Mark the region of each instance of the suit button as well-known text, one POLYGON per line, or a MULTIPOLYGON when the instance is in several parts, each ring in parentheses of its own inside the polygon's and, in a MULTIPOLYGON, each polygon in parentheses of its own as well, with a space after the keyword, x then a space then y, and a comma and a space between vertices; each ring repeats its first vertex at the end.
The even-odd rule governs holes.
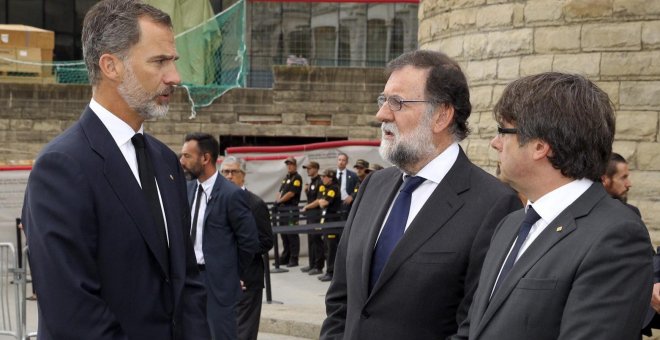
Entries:
POLYGON ((366 311, 362 311, 361 314, 361 319, 363 319, 364 320, 369 318, 370 316, 368 312, 366 311))

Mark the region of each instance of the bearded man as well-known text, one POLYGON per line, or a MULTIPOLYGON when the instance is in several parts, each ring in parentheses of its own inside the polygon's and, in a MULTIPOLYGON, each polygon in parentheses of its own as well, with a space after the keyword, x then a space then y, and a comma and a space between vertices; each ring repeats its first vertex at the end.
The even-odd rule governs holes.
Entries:
POLYGON ((334 275, 326 297, 327 317, 322 326, 320 339, 443 339, 455 333, 459 325, 466 317, 492 233, 499 221, 510 212, 521 208, 521 204, 513 190, 470 162, 458 144, 469 132, 467 121, 471 111, 467 81, 458 64, 442 53, 422 50, 406 53, 389 63, 387 70, 389 77, 383 92, 378 98, 379 110, 375 117, 382 122, 381 156, 396 166, 376 172, 364 179, 346 224, 336 257, 334 275))

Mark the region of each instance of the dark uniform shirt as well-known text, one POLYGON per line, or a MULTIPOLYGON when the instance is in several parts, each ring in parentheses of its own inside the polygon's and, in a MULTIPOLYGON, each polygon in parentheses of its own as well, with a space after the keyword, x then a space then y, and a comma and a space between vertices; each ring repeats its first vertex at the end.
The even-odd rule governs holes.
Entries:
POLYGON ((310 179, 310 182, 308 187, 305 193, 306 193, 307 202, 310 203, 321 197, 320 196, 319 193, 319 189, 323 184, 321 177, 317 175, 313 178, 310 179))
POLYGON ((323 221, 328 222, 341 220, 341 217, 336 214, 341 208, 341 203, 342 203, 340 190, 337 184, 332 184, 328 186, 321 186, 320 189, 321 198, 325 199, 329 203, 324 212, 324 216, 326 216, 323 221))
POLYGON ((294 196, 286 202, 282 202, 281 205, 286 206, 290 206, 294 205, 297 206, 300 200, 301 193, 302 189, 302 177, 296 172, 292 173, 287 173, 282 182, 279 190, 280 196, 284 196, 288 192, 293 192, 294 196))
POLYGON ((353 199, 353 202, 356 198, 357 194, 359 190, 359 188, 363 180, 358 177, 358 180, 354 189, 352 193, 350 193, 350 197, 351 195, 353 199))

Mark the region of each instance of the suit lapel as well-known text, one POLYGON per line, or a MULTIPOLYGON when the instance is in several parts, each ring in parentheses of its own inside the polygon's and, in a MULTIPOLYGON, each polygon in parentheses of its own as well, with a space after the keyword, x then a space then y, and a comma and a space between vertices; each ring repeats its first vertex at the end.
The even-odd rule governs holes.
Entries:
MULTIPOLYGON (((576 230, 576 220, 586 215, 605 194, 605 192, 600 184, 594 182, 588 190, 554 219, 548 225, 520 257, 497 291, 491 298, 485 310, 479 326, 479 331, 486 325, 506 300, 518 283, 547 252, 556 244, 576 230)), ((492 289, 497 275, 516 235, 519 225, 525 215, 521 214, 516 220, 518 225, 508 225, 506 239, 511 241, 508 247, 499 250, 498 260, 494 275, 490 275, 488 279, 488 287, 492 289)))
POLYGON ((126 210, 160 265, 165 276, 170 271, 167 262, 166 247, 158 236, 153 218, 149 214, 149 207, 138 183, 111 135, 93 111, 88 106, 82 116, 80 122, 92 149, 104 159, 104 174, 111 187, 126 210))
MULTIPOLYGON (((410 225, 399 242, 393 250, 372 292, 371 297, 393 276, 401 265, 412 255, 430 238, 444 226, 449 219, 465 204, 459 194, 469 189, 469 180, 470 172, 467 166, 468 162, 465 154, 461 151, 454 165, 438 185, 410 225)), ((389 206, 387 205, 385 212, 389 206)))
POLYGON ((205 222, 211 211, 213 206, 212 203, 216 200, 217 200, 221 192, 221 189, 224 183, 222 182, 226 179, 219 174, 218 174, 215 181, 211 194, 207 199, 207 205, 205 210, 204 219, 205 222))

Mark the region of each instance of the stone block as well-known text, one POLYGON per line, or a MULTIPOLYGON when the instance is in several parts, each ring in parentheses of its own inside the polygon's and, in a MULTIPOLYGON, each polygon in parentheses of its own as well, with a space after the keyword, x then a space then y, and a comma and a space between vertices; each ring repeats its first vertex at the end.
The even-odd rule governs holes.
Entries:
POLYGON ((379 138, 379 130, 374 128, 368 127, 354 127, 348 130, 348 138, 351 139, 375 139, 379 138))
POLYGON ((445 2, 447 7, 450 8, 459 8, 470 7, 481 6, 486 4, 486 0, 446 0, 445 2))
POLYGON ((571 25, 569 26, 562 26, 540 27, 535 30, 534 39, 534 52, 541 54, 548 54, 560 52, 580 51, 580 25, 571 25))
POLYGON ((0 119, 0 131, 2 131, 9 130, 10 124, 10 120, 8 119, 0 119))
POLYGON ((282 124, 291 125, 301 125, 306 123, 306 117, 305 113, 283 113, 281 116, 281 120, 282 124))
POLYGON ((482 7, 477 11, 476 20, 477 27, 481 30, 485 29, 501 27, 509 27, 513 26, 514 8, 513 4, 501 4, 482 7))
POLYGON ((629 198, 637 200, 653 200, 659 203, 658 194, 660 191, 660 172, 656 171, 632 171, 630 176, 631 176, 632 187, 629 193, 629 198))
POLYGON ((466 75, 469 83, 495 79, 497 74, 497 68, 498 62, 495 58, 490 60, 478 61, 474 61, 468 62, 467 68, 465 68, 466 75))
MULTIPOLYGON (((607 93, 611 101, 615 107, 619 107, 619 82, 615 81, 601 81, 599 82, 595 82, 597 86, 607 93)), ((602 70, 601 73, 602 75, 602 70)))
POLYGON ((616 134, 615 136, 617 140, 644 141, 655 141, 658 134, 658 112, 654 111, 618 111, 616 119, 616 134))
POLYGON ((528 56, 522 56, 520 63, 520 76, 526 76, 540 73, 545 72, 552 71, 553 57, 552 55, 532 55, 528 56))
POLYGON ((485 110, 489 109, 491 105, 492 91, 492 86, 487 85, 485 86, 474 86, 470 88, 470 97, 472 106, 472 110, 476 111, 485 110))
POLYGON ((581 41, 582 51, 628 51, 641 49, 641 36, 642 26, 641 22, 633 22, 631 23, 615 23, 593 24, 586 24, 582 26, 581 41))
POLYGON ((477 19, 477 12, 475 8, 467 8, 465 9, 460 9, 449 12, 448 15, 444 16, 443 19, 446 20, 448 19, 448 29, 452 31, 469 29, 475 27, 477 19))
POLYGON ((643 109, 656 110, 660 105, 660 81, 622 81, 620 85, 620 107, 623 109, 643 109))
POLYGON ((585 20, 597 18, 611 17, 613 10, 613 0, 564 0, 562 10, 566 19, 570 21, 575 20, 585 20))
POLYGON ((503 58, 498 60, 497 71, 497 78, 501 80, 511 80, 519 78, 520 74, 519 70, 520 68, 520 57, 513 57, 509 58, 503 58))
POLYGON ((33 120, 27 119, 10 119, 9 122, 10 126, 10 130, 16 131, 25 130, 30 130, 33 128, 34 122, 33 120))
POLYGON ((492 32, 488 34, 487 43, 486 58, 526 54, 531 54, 533 51, 533 30, 528 28, 506 31, 492 32))
POLYGON ((642 48, 646 50, 647 49, 656 49, 660 48, 660 19, 655 21, 642 22, 642 48))
POLYGON ((476 164, 481 165, 488 165, 490 161, 489 149, 490 149, 489 141, 484 139, 470 139, 466 152, 470 160, 476 164))
POLYGON ((638 144, 637 152, 637 164, 639 170, 654 171, 660 171, 660 142, 642 142, 638 144))
POLYGON ((631 170, 637 169, 637 143, 630 141, 621 141, 615 140, 613 144, 612 151, 618 153, 624 157, 628 162, 631 170))
POLYGON ((237 115, 233 113, 223 113, 215 112, 217 113, 212 113, 210 119, 211 123, 218 124, 232 124, 237 122, 237 115))
POLYGON ((660 51, 644 51, 640 52, 625 52, 603 53, 602 58, 601 75, 606 76, 626 77, 637 76, 660 76, 660 51))
POLYGON ((429 45, 429 49, 440 51, 446 54, 452 58, 459 58, 463 56, 464 36, 458 36, 456 37, 450 37, 441 39, 429 45))
POLYGON ((488 42, 488 34, 484 33, 479 33, 475 34, 466 35, 463 39, 463 47, 464 57, 469 60, 482 59, 486 54, 488 42))
POLYGON ((177 134, 186 134, 188 133, 201 131, 202 124, 201 123, 191 122, 179 122, 181 123, 174 124, 174 133, 177 134))
MULTIPOLYGON (((174 124, 161 122, 147 122, 149 123, 145 123, 145 130, 155 135, 168 134, 173 134, 174 132, 174 124)), ((183 138, 180 139, 183 140, 183 138)), ((192 132, 194 131, 189 131, 192 132)))
POLYGON ((600 67, 599 68, 601 55, 599 53, 585 53, 581 54, 569 54, 555 55, 553 63, 553 71, 561 72, 576 73, 589 77, 595 77, 599 75, 600 67))
POLYGON ((491 111, 482 112, 480 116, 479 131, 480 129, 479 137, 486 140, 490 141, 497 133, 497 128, 498 124, 495 120, 491 111))
MULTIPOLYGON (((493 89, 492 100, 492 106, 494 107, 500 99, 504 90, 506 87, 506 85, 495 85, 493 89)), ((492 110, 490 112, 492 115, 492 110)))
POLYGON ((631 201, 631 204, 637 206, 641 213, 644 222, 646 226, 649 230, 651 235, 651 240, 656 248, 660 243, 660 202, 656 199, 652 199, 654 200, 631 201))
POLYGON ((238 122, 242 123, 259 124, 277 124, 282 123, 282 116, 278 115, 272 115, 250 114, 238 114, 238 122))
POLYGON ((529 24, 533 24, 549 22, 556 22, 560 20, 562 16, 562 1, 546 0, 533 0, 525 2, 524 13, 525 21, 529 24))
POLYGON ((653 0, 614 0, 613 5, 613 11, 615 16, 632 16, 645 18, 648 17, 660 15, 660 2, 653 0))

